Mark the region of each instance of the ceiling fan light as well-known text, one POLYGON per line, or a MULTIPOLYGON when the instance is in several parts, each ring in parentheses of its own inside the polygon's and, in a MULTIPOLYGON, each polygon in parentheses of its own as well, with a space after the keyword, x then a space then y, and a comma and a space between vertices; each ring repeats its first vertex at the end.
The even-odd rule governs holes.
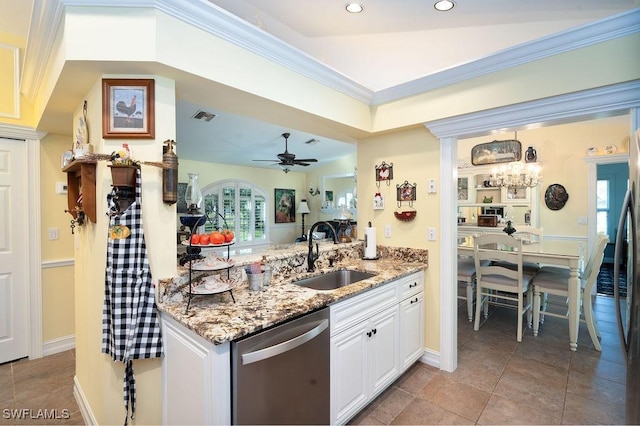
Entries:
POLYGON ((441 1, 437 1, 434 5, 434 8, 439 11, 448 11, 452 9, 455 5, 454 1, 448 0, 439 0, 441 1))
POLYGON ((355 3, 348 3, 345 7, 346 10, 351 13, 361 13, 364 9, 365 8, 361 5, 363 4, 355 3))

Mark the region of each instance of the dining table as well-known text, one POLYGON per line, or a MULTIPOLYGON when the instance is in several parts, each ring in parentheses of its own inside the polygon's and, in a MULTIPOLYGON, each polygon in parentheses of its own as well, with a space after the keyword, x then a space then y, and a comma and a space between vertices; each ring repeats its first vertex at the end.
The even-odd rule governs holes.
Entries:
MULTIPOLYGON (((532 242, 523 240, 522 248, 523 254, 523 262, 531 262, 546 265, 565 267, 569 269, 568 288, 569 286, 568 307, 569 337, 570 350, 577 351, 577 344, 580 315, 581 286, 579 276, 580 271, 584 264, 584 243, 573 240, 543 240, 539 242, 532 242)), ((458 237, 457 251, 459 256, 465 256, 474 257, 474 236, 458 237)))

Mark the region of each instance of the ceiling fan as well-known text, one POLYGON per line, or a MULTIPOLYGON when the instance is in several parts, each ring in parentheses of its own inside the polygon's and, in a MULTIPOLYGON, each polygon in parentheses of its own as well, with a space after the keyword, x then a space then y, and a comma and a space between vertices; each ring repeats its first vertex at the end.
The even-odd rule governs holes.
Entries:
POLYGON ((282 136, 285 140, 285 150, 283 153, 277 154, 277 160, 252 160, 255 161, 275 161, 275 164, 282 166, 285 173, 289 173, 290 169, 289 167, 296 165, 305 166, 309 166, 309 163, 316 162, 319 160, 311 158, 303 159, 296 159, 294 154, 288 152, 288 139, 291 133, 283 133, 282 136))

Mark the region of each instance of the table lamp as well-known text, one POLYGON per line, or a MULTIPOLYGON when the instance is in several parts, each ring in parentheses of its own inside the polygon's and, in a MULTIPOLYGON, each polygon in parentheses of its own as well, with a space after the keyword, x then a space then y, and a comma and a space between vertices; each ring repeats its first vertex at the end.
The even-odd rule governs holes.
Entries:
POLYGON ((310 213, 310 210, 308 205, 306 199, 302 199, 299 204, 298 207, 298 211, 302 216, 302 233, 301 237, 297 238, 295 242, 307 241, 307 237, 305 233, 305 215, 310 213))

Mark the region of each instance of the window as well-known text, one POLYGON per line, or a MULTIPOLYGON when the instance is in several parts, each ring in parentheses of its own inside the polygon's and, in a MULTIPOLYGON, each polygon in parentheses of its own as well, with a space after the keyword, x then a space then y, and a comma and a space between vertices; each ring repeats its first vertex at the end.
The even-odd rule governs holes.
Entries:
POLYGON ((596 217, 596 228, 598 233, 604 233, 608 235, 608 221, 610 201, 609 200, 609 180, 597 180, 596 187, 596 206, 597 210, 596 217))
POLYGON ((267 209, 265 192, 249 183, 241 181, 222 181, 203 187, 204 208, 210 219, 205 226, 205 232, 210 232, 214 229, 226 228, 232 230, 235 234, 235 241, 237 245, 254 245, 268 242, 267 209))

